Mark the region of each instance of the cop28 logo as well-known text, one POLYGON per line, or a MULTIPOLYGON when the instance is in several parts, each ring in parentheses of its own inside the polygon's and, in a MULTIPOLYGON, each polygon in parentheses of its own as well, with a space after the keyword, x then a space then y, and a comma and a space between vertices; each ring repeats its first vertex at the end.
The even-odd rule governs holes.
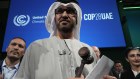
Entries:
POLYGON ((30 20, 30 19, 29 15, 19 15, 18 17, 18 15, 14 17, 13 21, 16 26, 24 26, 28 24, 30 20))

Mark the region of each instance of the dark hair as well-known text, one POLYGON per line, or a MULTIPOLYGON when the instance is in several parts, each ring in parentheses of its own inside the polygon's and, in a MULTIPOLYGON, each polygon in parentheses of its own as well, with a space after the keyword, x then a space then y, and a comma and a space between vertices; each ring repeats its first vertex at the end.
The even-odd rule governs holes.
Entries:
POLYGON ((121 64, 123 63, 119 60, 115 60, 114 63, 114 64, 118 63, 122 63, 121 64))
POLYGON ((125 58, 128 58, 128 55, 131 50, 139 50, 140 52, 140 47, 128 47, 125 52, 125 58))
POLYGON ((20 39, 24 41, 25 43, 25 49, 26 47, 26 42, 23 38, 19 37, 13 37, 10 42, 15 39, 20 39))
POLYGON ((67 3, 73 2, 79 5, 80 4, 76 1, 78 0, 56 0, 56 2, 67 3))

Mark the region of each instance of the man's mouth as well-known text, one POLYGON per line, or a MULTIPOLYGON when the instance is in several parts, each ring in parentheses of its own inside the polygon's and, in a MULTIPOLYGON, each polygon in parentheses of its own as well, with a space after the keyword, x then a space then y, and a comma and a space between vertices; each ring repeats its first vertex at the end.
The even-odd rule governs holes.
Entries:
POLYGON ((15 55, 19 53, 16 51, 10 51, 15 55))
POLYGON ((69 21, 63 20, 59 22, 64 25, 65 25, 69 23, 69 21))
POLYGON ((69 23, 66 21, 61 21, 62 25, 63 24, 69 23))
POLYGON ((68 22, 70 21, 66 19, 62 19, 62 20, 59 21, 61 22, 68 22))
POLYGON ((140 61, 135 61, 135 63, 140 63, 140 61))

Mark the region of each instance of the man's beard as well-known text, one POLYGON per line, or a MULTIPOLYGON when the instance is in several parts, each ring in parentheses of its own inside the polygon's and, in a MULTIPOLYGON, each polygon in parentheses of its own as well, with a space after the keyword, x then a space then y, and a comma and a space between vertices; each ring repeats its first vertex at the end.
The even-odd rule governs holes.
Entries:
POLYGON ((72 33, 74 28, 74 25, 73 24, 69 26, 57 27, 60 32, 65 33, 72 33))
POLYGON ((19 59, 19 56, 13 55, 11 56, 7 56, 10 58, 15 59, 19 59))

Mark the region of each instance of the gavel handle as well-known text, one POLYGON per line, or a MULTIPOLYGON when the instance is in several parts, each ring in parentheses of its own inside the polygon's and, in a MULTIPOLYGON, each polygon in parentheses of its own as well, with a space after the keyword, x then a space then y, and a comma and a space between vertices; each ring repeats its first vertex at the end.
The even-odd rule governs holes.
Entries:
POLYGON ((77 70, 76 68, 76 73, 75 71, 76 75, 75 77, 77 78, 81 77, 81 76, 85 63, 81 61, 81 63, 80 68, 79 66, 77 70))

